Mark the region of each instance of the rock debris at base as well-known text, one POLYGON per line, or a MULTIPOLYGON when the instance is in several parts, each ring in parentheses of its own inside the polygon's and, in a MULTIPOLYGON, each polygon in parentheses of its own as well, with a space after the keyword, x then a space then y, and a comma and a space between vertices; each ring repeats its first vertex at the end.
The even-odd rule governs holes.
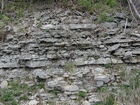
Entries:
MULTIPOLYGON (((46 92, 40 89, 37 93, 32 94, 39 96, 32 99, 28 102, 26 104, 32 105, 32 103, 36 104, 42 99, 42 105, 47 105, 47 102, 52 99, 56 102, 60 103, 65 101, 69 103, 68 105, 79 105, 74 100, 79 99, 77 94, 81 91, 87 93, 86 99, 80 103, 83 105, 92 105, 93 103, 101 101, 96 94, 98 88, 104 85, 111 86, 118 83, 121 81, 117 76, 109 71, 105 68, 100 66, 106 64, 120 64, 125 63, 132 64, 136 64, 136 68, 140 68, 139 66, 140 62, 140 32, 138 32, 139 26, 136 24, 132 32, 131 29, 134 25, 129 22, 126 29, 126 33, 124 35, 125 15, 118 13, 114 16, 115 20, 112 22, 105 22, 100 24, 96 24, 95 20, 96 16, 84 16, 85 14, 78 11, 74 11, 59 9, 55 9, 52 11, 47 10, 44 12, 37 12, 31 16, 33 18, 28 18, 23 20, 16 26, 10 26, 15 34, 13 35, 9 33, 6 38, 4 42, 0 46, 0 81, 7 79, 7 80, 19 78, 25 80, 27 76, 29 76, 28 85, 30 86, 35 84, 41 81, 45 84, 45 90, 52 90, 54 89, 58 91, 58 97, 52 96, 52 94, 46 92), (64 69, 65 65, 69 64, 73 62, 75 66, 74 70, 64 69), (20 31, 21 28, 24 31, 20 31), (31 20, 33 22, 31 25, 31 20)), ((133 66, 127 66, 132 69, 133 69, 133 66)))

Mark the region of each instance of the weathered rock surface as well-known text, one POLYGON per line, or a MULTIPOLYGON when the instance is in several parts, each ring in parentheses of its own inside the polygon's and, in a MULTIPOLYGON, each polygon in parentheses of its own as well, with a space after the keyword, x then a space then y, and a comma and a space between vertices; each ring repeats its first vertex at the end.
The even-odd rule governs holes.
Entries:
MULTIPOLYGON (((29 86, 35 86, 40 83, 44 83, 44 89, 37 90, 32 97, 30 95, 30 102, 27 103, 30 105, 35 105, 38 103, 38 99, 42 101, 43 105, 47 105, 49 101, 53 99, 56 103, 61 104, 66 101, 71 105, 79 105, 74 100, 78 99, 78 93, 82 91, 86 93, 86 98, 90 99, 82 102, 82 105, 91 105, 96 102, 100 101, 97 95, 92 93, 96 92, 99 87, 106 85, 106 86, 115 85, 121 81, 118 74, 113 74, 112 72, 114 69, 109 70, 99 65, 109 65, 125 63, 132 64, 139 64, 135 67, 140 69, 139 65, 140 61, 140 39, 138 29, 134 29, 135 35, 134 33, 131 35, 123 33, 125 15, 121 13, 117 13, 115 17, 116 20, 120 20, 118 23, 114 22, 105 22, 97 26, 94 21, 94 16, 84 17, 85 14, 78 11, 74 13, 70 10, 62 11, 62 9, 47 11, 42 13, 38 12, 32 16, 34 19, 31 18, 30 21, 33 21, 33 24, 28 27, 30 31, 25 32, 21 32, 19 28, 23 28, 27 27, 30 22, 25 20, 23 20, 24 25, 19 24, 19 25, 13 27, 13 31, 15 32, 15 35, 7 35, 5 42, 0 44, 0 81, 4 80, 5 78, 9 80, 18 78, 22 79, 22 83, 25 79, 29 86), (48 91, 54 92, 53 95, 48 91), (40 20, 36 19, 41 16, 40 20), (26 80, 28 76, 28 82, 26 80), (72 66, 76 66, 75 68, 72 66), (42 24, 42 26, 39 25, 42 24), (57 97, 54 96, 57 95, 57 97)), ((127 29, 128 33, 130 30, 131 24, 128 24, 127 29)), ((127 66, 133 70, 133 66, 127 66)))

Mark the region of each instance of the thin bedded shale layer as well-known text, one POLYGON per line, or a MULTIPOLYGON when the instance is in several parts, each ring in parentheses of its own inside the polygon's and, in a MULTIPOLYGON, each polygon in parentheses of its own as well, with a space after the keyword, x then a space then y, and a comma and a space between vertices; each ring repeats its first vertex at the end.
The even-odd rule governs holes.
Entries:
MULTIPOLYGON (((29 20, 25 19, 20 27, 13 27, 14 32, 15 30, 16 35, 12 35, 8 34, 5 41, 1 46, 0 55, 1 59, 0 60, 0 68, 18 68, 22 67, 37 68, 41 67, 60 66, 64 66, 68 62, 73 62, 79 66, 95 64, 104 64, 113 63, 113 64, 126 62, 127 63, 140 63, 140 50, 139 46, 140 44, 140 40, 139 33, 135 34, 123 34, 125 22, 123 19, 126 17, 121 13, 116 13, 114 22, 105 22, 99 25, 94 24, 94 20, 96 20, 94 16, 84 17, 84 14, 78 11, 74 12, 69 11, 65 11, 59 10, 54 10, 51 15, 50 12, 46 13, 40 13, 40 12, 35 15, 30 16, 36 18, 29 20), (27 30, 23 32, 16 31, 20 29, 26 27, 27 30), (30 21, 34 21, 32 25, 29 26, 30 21), (39 27, 41 23, 43 26, 39 27), (39 18, 39 21, 35 20, 39 18)), ((128 22, 126 26, 126 33, 130 32, 131 24, 128 22)))

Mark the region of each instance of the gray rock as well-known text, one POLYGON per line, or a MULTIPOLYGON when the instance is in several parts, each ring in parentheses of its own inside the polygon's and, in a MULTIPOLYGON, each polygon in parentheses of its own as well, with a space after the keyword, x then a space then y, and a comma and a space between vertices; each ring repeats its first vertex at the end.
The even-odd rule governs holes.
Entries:
POLYGON ((106 23, 101 23, 101 26, 106 29, 112 29, 117 27, 117 23, 113 22, 104 22, 106 23))
POLYGON ((8 78, 11 79, 17 78, 24 79, 28 76, 28 72, 23 69, 24 70, 20 69, 22 70, 17 69, 13 69, 9 74, 8 78))
POLYGON ((63 89, 63 85, 66 85, 66 82, 62 80, 64 79, 62 77, 58 77, 53 80, 48 82, 47 85, 49 88, 58 88, 56 89, 60 88, 58 89, 63 89))
POLYGON ((27 61, 25 65, 30 68, 43 67, 44 67, 50 64, 49 62, 45 61, 27 61))
POLYGON ((60 26, 58 25, 48 24, 47 25, 43 25, 42 24, 41 29, 60 29, 60 26))
POLYGON ((96 81, 96 86, 99 87, 103 86, 104 82, 102 81, 96 81))
POLYGON ((64 87, 64 90, 70 92, 75 92, 79 91, 79 87, 76 85, 68 85, 64 87))
POLYGON ((4 77, 6 72, 4 70, 0 69, 0 77, 4 77))
POLYGON ((112 63, 111 58, 105 58, 106 64, 108 64, 112 63))
POLYGON ((69 28, 72 30, 84 29, 88 29, 91 30, 96 28, 96 25, 94 24, 69 24, 69 28))
POLYGON ((86 100, 82 102, 81 105, 91 105, 89 101, 86 100))
POLYGON ((47 83, 48 87, 53 88, 57 86, 58 82, 56 81, 50 81, 47 83))
POLYGON ((41 70, 42 69, 38 69, 33 71, 33 76, 36 77, 40 78, 41 79, 46 79, 50 77, 46 74, 47 73, 41 70))
POLYGON ((111 52, 117 50, 120 46, 120 44, 116 44, 114 45, 108 48, 110 49, 107 51, 111 52))
POLYGON ((18 50, 20 47, 20 45, 10 45, 12 44, 8 45, 8 48, 6 49, 18 50))
POLYGON ((84 19, 83 18, 82 23, 87 23, 85 24, 90 23, 88 24, 92 23, 92 20, 90 19, 84 19))
POLYGON ((8 41, 12 41, 14 37, 13 35, 9 34, 8 34, 6 38, 7 43, 8 41))
POLYGON ((124 56, 124 59, 131 59, 133 55, 131 51, 127 51, 124 56))
POLYGON ((0 67, 5 68, 18 68, 19 66, 17 62, 11 63, 13 62, 9 62, 7 63, 3 63, 1 67, 0 65, 0 67))
POLYGON ((93 95, 95 94, 92 95, 87 98, 89 98, 89 102, 92 103, 100 102, 100 100, 97 95, 93 95))
POLYGON ((39 98, 43 100, 48 100, 49 98, 53 98, 53 96, 49 94, 44 93, 40 93, 42 94, 39 94, 39 98))
POLYGON ((80 22, 80 20, 78 19, 69 19, 64 22, 67 23, 76 24, 80 22))
POLYGON ((124 19, 125 19, 126 15, 123 13, 116 13, 116 14, 115 18, 124 19))
POLYGON ((1 101, 0 104, 0 105, 4 105, 1 101))
POLYGON ((121 63, 119 64, 123 63, 123 61, 119 59, 111 58, 112 63, 114 64, 121 63))
POLYGON ((113 35, 117 34, 117 32, 121 29, 119 28, 114 28, 110 30, 106 33, 109 35, 113 35))
MULTIPOLYGON (((121 27, 125 28, 126 25, 126 29, 127 28, 131 28, 132 27, 131 23, 127 22, 127 25, 126 22, 127 21, 121 21, 120 24, 121 27)), ((131 31, 130 30, 130 32, 131 32, 131 31)))
POLYGON ((78 66, 82 65, 86 65, 85 64, 84 58, 78 58, 76 59, 75 60, 75 65, 80 65, 78 66))
POLYGON ((102 81, 106 83, 107 83, 111 80, 110 79, 108 75, 95 75, 94 80, 98 81, 102 81))
POLYGON ((51 38, 44 38, 39 40, 41 44, 42 43, 44 42, 45 43, 52 43, 57 42, 57 39, 51 38))

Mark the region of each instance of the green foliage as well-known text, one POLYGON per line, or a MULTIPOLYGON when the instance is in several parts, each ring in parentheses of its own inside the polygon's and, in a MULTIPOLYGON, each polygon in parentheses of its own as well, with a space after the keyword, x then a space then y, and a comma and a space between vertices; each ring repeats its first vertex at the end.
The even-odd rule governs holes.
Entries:
POLYGON ((78 96, 81 98, 85 98, 86 97, 86 93, 82 91, 79 91, 78 96))
POLYGON ((118 4, 117 0, 77 0, 77 3, 83 7, 89 10, 93 9, 94 6, 97 10, 97 8, 100 9, 105 7, 103 6, 106 6, 107 4, 107 6, 112 8, 113 7, 118 5, 118 4))
POLYGON ((56 97, 58 93, 58 91, 56 89, 52 89, 54 90, 51 90, 48 92, 52 94, 56 97))
POLYGON ((28 100, 28 98, 27 94, 25 94, 21 96, 20 95, 19 100, 28 100))
POLYGON ((48 104, 51 105, 56 105, 54 101, 49 101, 48 104))
POLYGON ((10 81, 9 83, 9 87, 11 88, 1 89, 0 92, 0 101, 4 103, 6 105, 19 105, 19 102, 17 100, 21 101, 22 100, 28 100, 28 95, 27 97, 28 93, 29 89, 30 91, 30 87, 28 87, 28 85, 24 83, 20 84, 20 81, 18 80, 14 81, 10 81))
POLYGON ((76 6, 72 6, 72 8, 71 8, 73 11, 76 10, 76 6))
POLYGON ((2 89, 1 91, 0 89, 0 101, 6 104, 7 105, 19 105, 19 103, 15 100, 13 92, 6 89, 2 89))
MULTIPOLYGON (((121 68, 122 72, 120 72, 121 80, 123 84, 118 85, 118 87, 117 88, 112 90, 112 89, 105 87, 100 87, 98 92, 99 92, 100 97, 103 101, 99 103, 94 104, 97 105, 115 105, 123 103, 127 103, 125 104, 131 103, 132 105, 136 104, 136 100, 135 102, 136 98, 138 103, 138 101, 140 102, 139 96, 140 80, 140 71, 138 70, 133 70, 128 72, 124 67, 125 66, 121 66, 121 68)), ((118 68, 119 70, 119 67, 118 68)))
POLYGON ((109 67, 110 69, 112 65, 109 63, 107 64, 105 64, 104 67, 108 69, 109 67))
POLYGON ((4 26, 3 22, 0 22, 0 29, 4 26))
POLYGON ((44 83, 40 83, 39 85, 38 83, 38 88, 40 89, 44 89, 45 88, 44 83))
POLYGON ((102 105, 114 105, 115 101, 114 100, 113 95, 109 95, 111 96, 108 96, 104 104, 102 105))
POLYGON ((133 90, 140 88, 140 71, 136 70, 132 73, 134 74, 128 75, 129 76, 127 80, 129 80, 130 85, 129 86, 130 89, 133 90))

